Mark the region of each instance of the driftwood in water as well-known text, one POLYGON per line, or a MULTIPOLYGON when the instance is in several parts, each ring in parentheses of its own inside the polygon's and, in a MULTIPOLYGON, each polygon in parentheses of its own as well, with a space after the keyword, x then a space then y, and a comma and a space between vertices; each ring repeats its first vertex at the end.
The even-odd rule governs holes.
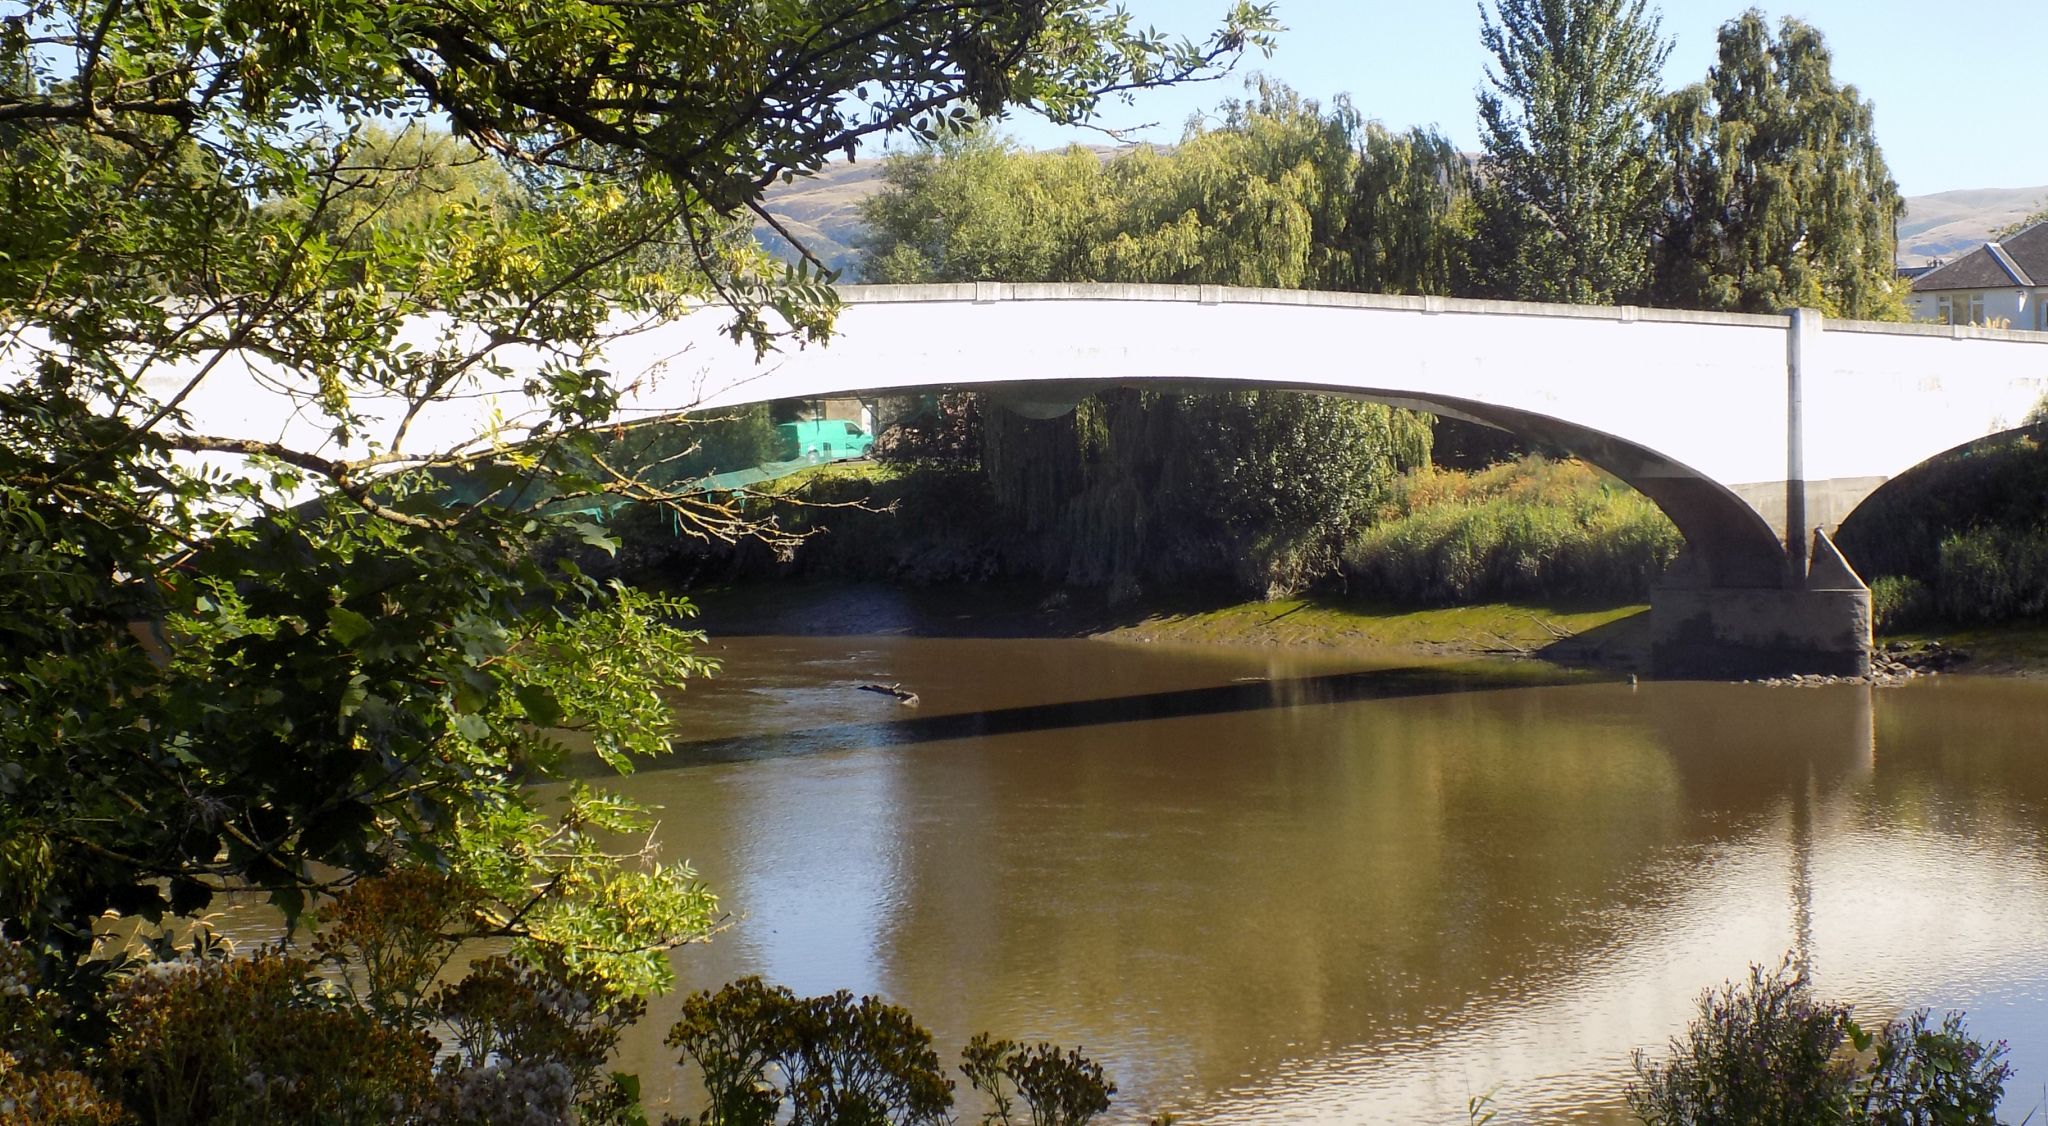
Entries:
POLYGON ((901 689, 899 684, 885 685, 872 683, 859 685, 858 690, 873 692, 891 696, 904 706, 909 707, 917 707, 920 701, 917 694, 901 689))

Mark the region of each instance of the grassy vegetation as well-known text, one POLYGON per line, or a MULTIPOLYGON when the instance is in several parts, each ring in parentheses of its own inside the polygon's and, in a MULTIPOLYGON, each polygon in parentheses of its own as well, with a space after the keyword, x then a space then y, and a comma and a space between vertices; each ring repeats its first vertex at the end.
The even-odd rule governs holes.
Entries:
POLYGON ((2016 636, 2026 636, 2048 611, 2048 448, 2039 429, 1992 439, 1904 474, 1871 498, 1844 523, 1836 540, 1853 566, 1872 584, 1874 625, 1882 635, 1945 626, 1962 630, 2000 622, 2019 623, 2016 636))
POLYGON ((1522 601, 1418 609, 1337 594, 1263 602, 1252 602, 1186 612, 1158 611, 1136 621, 1104 630, 1099 636, 1122 640, 1346 647, 1379 647, 1462 653, 1530 654, 1558 641, 1616 623, 1646 611, 1646 605, 1593 606, 1522 601))
POLYGON ((1222 584, 1180 584, 1119 598, 1082 584, 1055 614, 1036 610, 1048 595, 1043 577, 1005 562, 1028 551, 1028 533, 1007 522, 972 465, 846 463, 807 468, 773 486, 822 506, 785 512, 785 524, 818 532, 787 561, 744 549, 712 551, 653 526, 628 532, 620 561, 644 582, 665 574, 689 581, 775 579, 872 581, 928 588, 970 586, 979 591, 984 628, 1168 641, 1386 648, 1463 653, 1529 653, 1613 625, 1642 611, 1649 584, 1678 550, 1678 532, 1643 496, 1584 464, 1532 457, 1476 471, 1429 470, 1403 477, 1368 529, 1349 542, 1340 571, 1306 596, 1269 601, 1249 600, 1222 584))
POLYGON ((1403 477, 1381 518, 1346 545, 1341 563, 1352 588, 1404 605, 1447 605, 1526 598, 1594 597, 1640 601, 1682 545, 1678 531, 1648 499, 1613 478, 1579 462, 1533 456, 1472 472, 1434 470, 1403 477))

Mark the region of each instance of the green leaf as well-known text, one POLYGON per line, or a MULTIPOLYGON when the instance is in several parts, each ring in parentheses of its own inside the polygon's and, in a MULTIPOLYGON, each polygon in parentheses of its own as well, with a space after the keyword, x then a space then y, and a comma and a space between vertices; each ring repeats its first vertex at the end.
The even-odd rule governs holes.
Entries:
POLYGON ((371 633, 373 628, 371 622, 362 615, 340 606, 333 606, 328 609, 329 631, 344 646, 354 648, 357 642, 371 633))
POLYGON ((452 707, 458 715, 467 716, 482 712, 489 705, 489 679, 473 669, 467 670, 452 683, 453 694, 452 707), (480 678, 484 684, 477 683, 480 678))
POLYGON ((602 525, 586 521, 577 521, 573 526, 579 533, 583 542, 588 545, 599 548, 615 556, 619 545, 618 540, 610 535, 607 529, 602 525))
POLYGON ((541 727, 550 727, 559 723, 563 717, 563 709, 554 692, 545 686, 526 684, 515 687, 514 693, 530 721, 541 727))

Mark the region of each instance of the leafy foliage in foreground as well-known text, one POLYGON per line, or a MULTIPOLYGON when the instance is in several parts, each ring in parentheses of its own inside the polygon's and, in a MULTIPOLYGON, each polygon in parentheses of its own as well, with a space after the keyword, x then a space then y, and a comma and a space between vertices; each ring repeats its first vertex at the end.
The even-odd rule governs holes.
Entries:
POLYGON ((31 952, 13 943, 0 944, 0 1029, 9 1048, 0 1055, 0 1122, 25 1107, 32 1122, 248 1123, 384 1124, 473 1123, 482 1126, 624 1123, 639 1120, 637 1084, 607 1070, 621 1031, 645 1013, 645 1002, 620 992, 620 984, 545 955, 519 962, 497 955, 470 965, 460 979, 437 983, 454 960, 464 918, 486 906, 473 887, 418 868, 360 882, 322 910, 329 919, 309 957, 274 947, 239 956, 200 930, 189 947, 175 948, 165 940, 113 967, 90 1016, 112 1029, 105 1049, 87 1050, 52 1026, 67 1016, 63 999, 31 986, 36 975, 31 952))
MULTIPOLYGON (((945 1076, 928 1034, 905 1010, 870 995, 856 999, 846 991, 808 999, 750 976, 719 989, 691 994, 666 1039, 702 1076, 707 1106, 693 1126, 762 1126, 784 1120, 795 1126, 839 1126, 843 1124, 932 1124, 952 1122, 953 1082, 945 1076)), ((1030 1047, 978 1034, 963 1051, 960 1071, 990 1102, 983 1126, 1084 1126, 1108 1110, 1116 1089, 1100 1066, 1078 1052, 1043 1043, 1030 1047)), ((692 1126, 691 1120, 669 1120, 675 1126, 692 1126)))
MULTIPOLYGON (((44 451, 86 443, 92 424, 81 403, 50 421, 44 445, 0 440, 0 519, 13 534, 0 647, 0 732, 8 752, 0 777, 0 913, 11 929, 49 948, 85 988, 94 979, 76 960, 94 949, 90 920, 107 910, 151 921, 203 911, 219 893, 253 885, 292 916, 317 892, 410 856, 465 874, 499 903, 483 925, 557 947, 573 960, 658 987, 667 966, 654 952, 704 931, 712 904, 686 871, 619 862, 601 836, 641 826, 636 810, 592 790, 576 789, 561 810, 541 810, 524 788, 562 769, 573 738, 619 768, 663 749, 669 706, 660 691, 708 669, 677 622, 687 606, 560 572, 545 575, 530 559, 535 532, 503 515, 466 520, 460 536, 381 517, 339 498, 244 525, 215 515, 213 537, 183 550, 148 512, 168 502, 151 491, 177 471, 141 449, 103 459, 96 474, 55 461, 44 451)), ((199 506, 204 490, 171 486, 169 502, 199 506)), ((402 512, 433 497, 393 493, 389 502, 402 512)))
MULTIPOLYGON (((617 770, 663 748, 673 689, 706 669, 681 621, 688 607, 537 564, 537 548, 567 538, 610 550, 608 531, 580 514, 626 497, 660 504, 695 534, 730 540, 778 533, 739 503, 661 484, 607 457, 631 431, 603 359, 621 335, 710 303, 734 337, 764 349, 823 340, 836 302, 808 269, 774 267, 747 234, 767 184, 808 173, 867 138, 905 130, 928 139, 1015 106, 1069 122, 1132 90, 1223 72, 1245 49, 1271 47, 1271 11, 1241 2, 1200 42, 1140 30, 1099 0, 902 0, 710 5, 570 0, 546 8, 355 0, 301 6, 36 0, 0 21, 0 567, 0 930, 35 947, 38 982, 62 987, 78 1014, 100 1012, 112 951, 95 958, 95 921, 105 913, 156 924, 203 911, 218 894, 256 888, 289 917, 361 876, 416 864, 459 877, 479 900, 466 925, 624 989, 661 987, 667 948, 705 932, 714 904, 691 875, 612 844, 647 827, 629 803, 582 786, 546 809, 531 789, 586 749, 617 770), (485 425, 447 426, 454 404, 497 393, 505 416, 485 425), (294 421, 233 428, 242 407, 263 399, 294 421), (454 470, 475 490, 457 499, 441 489, 454 470)), ((82 1014, 64 1035, 100 1035, 82 1014)))

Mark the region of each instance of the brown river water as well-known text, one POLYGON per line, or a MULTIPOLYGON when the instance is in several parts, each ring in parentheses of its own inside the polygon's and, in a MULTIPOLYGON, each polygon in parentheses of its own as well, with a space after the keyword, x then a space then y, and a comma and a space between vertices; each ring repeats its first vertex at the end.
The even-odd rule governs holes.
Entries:
MULTIPOLYGON (((710 646, 725 671, 680 695, 677 755, 621 784, 660 811, 663 854, 695 863, 733 916, 728 930, 676 956, 682 991, 757 973, 801 992, 877 993, 914 1011, 950 1060, 973 1032, 1080 1046, 1118 1082, 1116 1122, 1172 1110, 1189 1123, 1466 1123, 1469 1099, 1490 1094, 1499 1122, 1622 1121, 1631 1052, 1681 1031, 1701 989, 1798 951, 1824 995, 1853 1002, 1866 1023, 1920 1005, 1967 1008, 1973 1031, 2013 1043, 2009 1120, 2042 1113, 2048 1043, 2048 682, 1945 677, 1889 688, 1618 682, 1526 665, 1489 667, 1244 648, 847 634, 839 636, 718 636, 710 646), (856 685, 897 682, 921 697, 914 710, 856 685)), ((625 1053, 656 1105, 690 1087, 661 1040, 680 998, 658 999, 625 1053)))

